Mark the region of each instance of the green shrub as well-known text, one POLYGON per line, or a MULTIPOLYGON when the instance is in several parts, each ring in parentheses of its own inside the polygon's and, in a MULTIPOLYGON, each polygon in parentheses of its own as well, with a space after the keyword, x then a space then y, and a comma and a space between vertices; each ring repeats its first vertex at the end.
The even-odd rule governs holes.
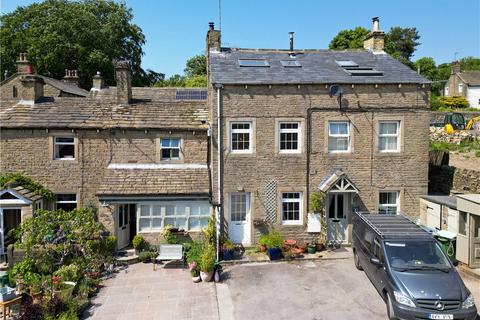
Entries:
POLYGON ((24 176, 20 173, 2 173, 0 176, 0 188, 5 188, 8 183, 14 182, 36 193, 44 198, 44 200, 53 201, 55 197, 54 193, 44 187, 40 184, 29 178, 24 176))
POLYGON ((266 235, 265 244, 268 248, 281 248, 283 245, 283 238, 279 231, 275 230, 272 230, 266 235))
POLYGON ((208 244, 203 251, 201 256, 200 267, 201 271, 205 272, 209 272, 213 271, 215 263, 216 255, 215 251, 215 247, 209 244, 208 244))
POLYGON ((198 266, 199 263, 200 265, 201 258, 203 251, 203 245, 201 242, 195 241, 194 242, 187 244, 185 249, 186 251, 187 262, 189 263, 196 262, 198 266))
POLYGON ((137 235, 139 234, 135 235, 132 241, 132 244, 134 248, 140 250, 144 247, 146 243, 145 240, 142 235, 137 235))
POLYGON ((54 272, 54 275, 59 276, 60 276, 61 281, 71 281, 76 282, 80 279, 82 275, 80 266, 76 264, 72 263, 73 264, 65 265, 61 266, 58 270, 54 272))
POLYGON ((212 215, 211 215, 208 221, 208 226, 203 229, 203 233, 206 243, 210 245, 215 246, 216 244, 216 230, 215 217, 212 215))
POLYGON ((152 257, 153 253, 148 251, 144 251, 139 253, 138 257, 141 262, 147 263, 152 261, 152 257))
POLYGON ((439 103, 446 107, 451 108, 457 109, 468 108, 469 106, 469 102, 464 97, 458 96, 443 96, 438 99, 439 103))
POLYGON ((323 194, 319 192, 315 192, 310 195, 309 205, 310 211, 314 212, 315 213, 319 213, 323 210, 324 206, 324 202, 325 198, 323 194))
POLYGON ((105 239, 105 248, 108 253, 114 253, 116 249, 117 243, 117 239, 115 236, 111 235, 106 238, 105 239))
POLYGON ((179 241, 176 235, 172 233, 172 230, 173 226, 169 225, 165 225, 162 231, 162 235, 165 240, 168 244, 179 244, 179 241))
POLYGON ((235 246, 233 242, 230 239, 226 239, 223 244, 223 249, 226 250, 234 250, 235 246))

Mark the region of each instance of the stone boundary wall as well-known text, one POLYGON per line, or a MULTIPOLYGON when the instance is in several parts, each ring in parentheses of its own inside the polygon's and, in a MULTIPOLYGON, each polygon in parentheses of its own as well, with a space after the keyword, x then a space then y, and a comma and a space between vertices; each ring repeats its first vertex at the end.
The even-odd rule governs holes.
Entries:
MULTIPOLYGON (((431 111, 430 123, 435 122, 443 123, 444 121, 444 117, 448 112, 435 111, 431 111)), ((469 111, 459 112, 463 114, 465 119, 467 122, 472 118, 478 116, 480 116, 480 110, 478 111, 469 111)))
POLYGON ((429 194, 444 194, 448 195, 452 193, 480 193, 480 171, 463 169, 458 168, 451 166, 443 166, 437 167, 431 166, 429 169, 429 185, 428 190, 429 194))

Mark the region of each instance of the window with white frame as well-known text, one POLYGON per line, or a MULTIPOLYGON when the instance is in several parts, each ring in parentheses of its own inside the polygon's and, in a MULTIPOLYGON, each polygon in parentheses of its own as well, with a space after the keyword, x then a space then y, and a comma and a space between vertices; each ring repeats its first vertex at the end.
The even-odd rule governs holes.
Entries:
POLYGON ((464 84, 460 83, 458 85, 458 92, 461 93, 463 92, 463 85, 464 84))
POLYGON ((200 231, 207 226, 210 215, 210 206, 208 202, 204 201, 177 202, 173 201, 167 203, 143 204, 139 205, 140 214, 138 216, 138 232, 156 232, 161 231, 167 225, 180 229, 191 231, 200 231))
POLYGON ((74 160, 75 158, 75 138, 73 137, 54 137, 54 159, 59 160, 74 160))
POLYGON ((449 87, 447 86, 443 89, 446 91, 444 93, 447 97, 449 94, 449 87))
POLYGON ((76 194, 57 194, 56 197, 56 210, 60 210, 61 209, 65 211, 71 211, 77 208, 77 198, 76 194))
POLYGON ((328 124, 328 150, 333 153, 340 152, 350 152, 350 126, 349 122, 345 121, 330 121, 328 124))
POLYGON ((161 153, 161 160, 176 160, 180 159, 181 139, 179 138, 162 138, 161 141, 160 146, 161 150, 160 155, 161 153))
POLYGON ((379 194, 379 213, 382 214, 397 214, 399 207, 399 191, 381 191, 379 194))
POLYGON ((250 193, 231 193, 230 196, 230 221, 234 221, 237 222, 242 221, 246 221, 248 212, 250 211, 250 193))
POLYGON ((379 133, 378 131, 379 139, 379 152, 399 152, 399 143, 400 121, 380 121, 379 124, 379 133))
POLYGON ((231 150, 232 153, 252 153, 252 122, 233 122, 230 124, 231 150))
POLYGON ((300 122, 279 122, 279 153, 296 153, 300 152, 300 122))
POLYGON ((300 224, 301 222, 302 202, 301 204, 302 198, 302 192, 287 192, 282 194, 282 199, 281 197, 282 206, 281 210, 282 214, 282 224, 300 224))

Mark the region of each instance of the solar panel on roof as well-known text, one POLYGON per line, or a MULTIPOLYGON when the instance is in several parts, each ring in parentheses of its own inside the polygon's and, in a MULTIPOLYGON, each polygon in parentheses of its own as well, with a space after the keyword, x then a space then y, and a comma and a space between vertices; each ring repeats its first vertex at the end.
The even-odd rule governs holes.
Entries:
POLYGON ((293 68, 297 67, 301 67, 301 65, 299 61, 295 60, 282 60, 280 61, 282 65, 282 66, 288 68, 293 67, 293 68))
POLYGON ((207 90, 177 90, 176 93, 176 100, 206 100, 207 98, 207 90))
POLYGON ((268 67, 270 66, 267 60, 263 59, 240 59, 238 60, 240 68, 241 67, 268 67))
POLYGON ((341 67, 358 67, 358 64, 351 60, 335 60, 336 63, 341 67))

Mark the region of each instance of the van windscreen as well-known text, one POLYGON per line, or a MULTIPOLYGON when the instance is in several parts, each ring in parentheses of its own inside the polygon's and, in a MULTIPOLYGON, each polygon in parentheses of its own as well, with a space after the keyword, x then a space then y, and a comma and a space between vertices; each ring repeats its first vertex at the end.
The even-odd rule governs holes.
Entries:
POLYGON ((407 241, 403 242, 389 241, 385 243, 385 250, 386 258, 393 269, 397 271, 420 270, 436 270, 447 271, 453 267, 439 245, 434 241, 407 241))

